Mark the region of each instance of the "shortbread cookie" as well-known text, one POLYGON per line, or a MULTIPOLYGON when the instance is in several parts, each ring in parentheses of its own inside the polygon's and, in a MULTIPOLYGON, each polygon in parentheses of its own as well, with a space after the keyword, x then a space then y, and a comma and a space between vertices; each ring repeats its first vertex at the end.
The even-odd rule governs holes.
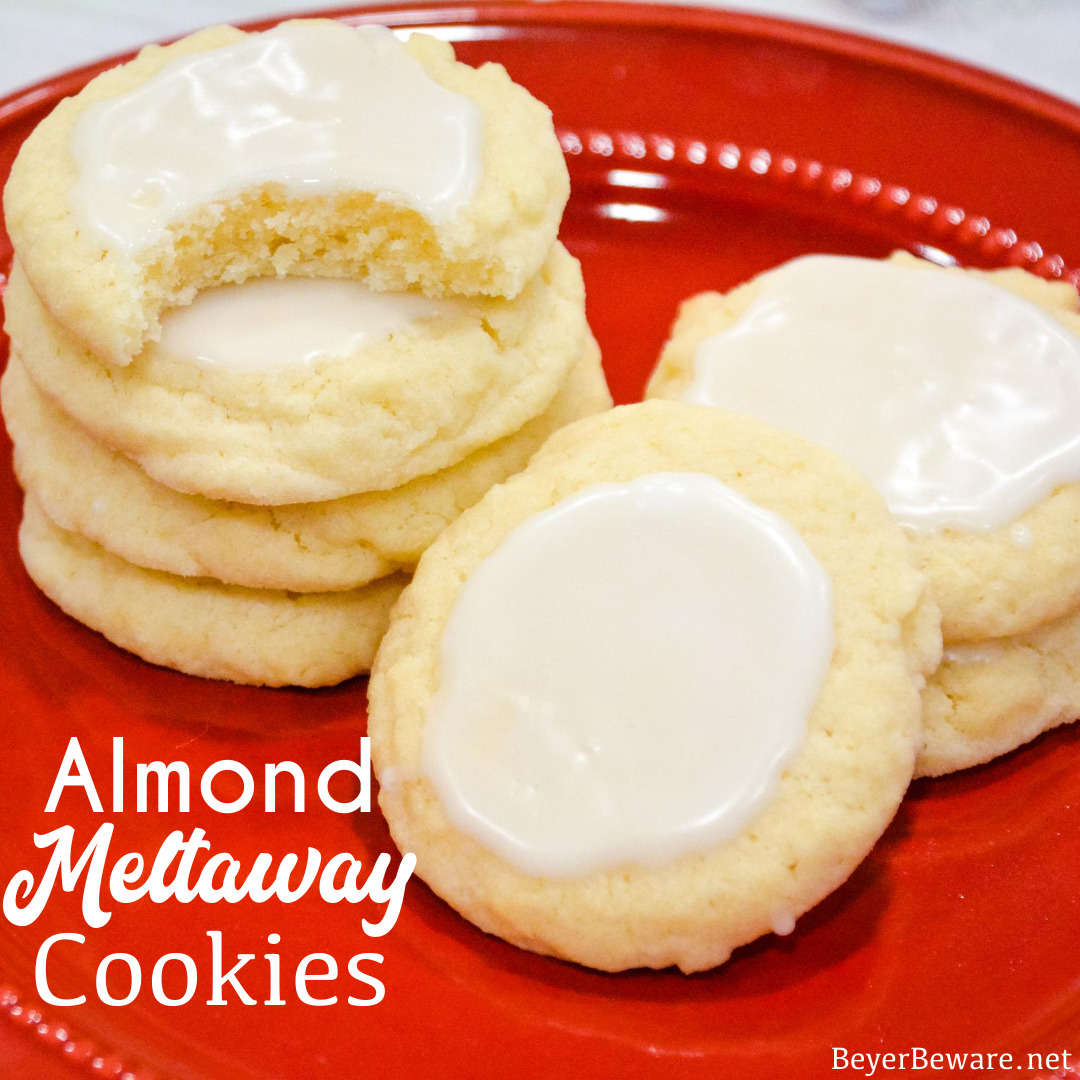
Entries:
MULTIPOLYGON (((522 473, 493 490, 449 527, 423 556, 376 659, 370 687, 371 756, 381 783, 380 803, 399 848, 417 855, 417 872, 467 919, 517 945, 607 970, 672 964, 692 972, 722 963, 734 948, 771 930, 790 932, 796 918, 845 880, 884 830, 907 788, 920 738, 920 687, 940 657, 939 616, 905 539, 878 495, 853 469, 826 450, 749 418, 667 402, 648 402, 580 421, 556 433, 522 473), (462 654, 463 638, 450 647, 448 626, 475 613, 476 581, 490 591, 494 565, 543 518, 544 527, 600 497, 651 498, 640 482, 716 492, 787 532, 832 588, 824 636, 781 645, 784 676, 760 682, 734 671, 735 690, 706 695, 706 712, 727 734, 682 742, 680 691, 658 697, 654 673, 694 692, 728 661, 706 639, 685 650, 687 620, 703 616, 681 607, 686 596, 712 585, 694 562, 653 543, 663 512, 629 535, 593 533, 587 542, 544 549, 526 579, 530 603, 507 593, 488 632, 491 650, 462 654), (591 761, 626 761, 643 783, 631 786, 635 826, 616 816, 608 832, 648 830, 656 784, 714 793, 714 754, 732 774, 743 775, 726 747, 759 732, 738 724, 744 713, 731 702, 769 695, 824 644, 824 664, 815 690, 798 711, 801 730, 793 756, 778 758, 761 804, 728 839, 669 857, 651 847, 647 860, 609 856, 540 873, 523 869, 513 829, 497 855, 499 823, 459 810, 453 778, 445 787, 446 746, 457 764, 478 753, 474 768, 518 799, 531 828, 545 829, 552 811, 532 776, 536 752, 569 755, 570 767, 553 782, 572 784, 591 761), (581 715, 634 713, 634 727, 606 744, 563 722, 564 714, 523 686, 511 687, 477 713, 492 725, 435 743, 428 726, 454 704, 463 679, 510 662, 531 668, 535 647, 546 687, 572 686, 581 715), (625 590, 624 618, 597 611, 547 610, 545 599, 617 574, 641 552, 658 553, 625 590), (571 671, 551 658, 548 642, 557 643, 582 620, 612 644, 607 656, 614 682, 587 685, 594 667, 571 671), (660 572, 679 597, 673 609, 657 610, 649 593, 660 572), (509 754, 506 769, 487 771, 490 748, 509 754), (576 553, 589 556, 579 574, 576 553), (533 600, 544 614, 534 621, 533 600)), ((787 604, 789 596, 749 553, 748 593, 738 598, 747 636, 757 634, 755 602, 743 605, 747 595, 787 604)), ((714 570, 762 545, 719 535, 703 548, 714 570)), ((597 834, 592 816, 563 822, 567 834, 597 834)), ((686 536, 681 517, 669 539, 686 536)), ((717 808, 693 820, 712 822, 717 808)))
POLYGON ((404 575, 391 575, 353 592, 302 594, 228 586, 208 579, 183 578, 133 566, 78 535, 57 528, 28 497, 19 534, 20 553, 31 579, 65 612, 117 644, 151 662, 203 677, 257 685, 326 686, 367 671, 389 619, 389 612, 407 580, 404 575))
POLYGON ((7 229, 36 290, 56 318, 106 362, 126 364, 159 334, 159 315, 209 285, 283 274, 363 278, 379 289, 421 288, 430 294, 516 296, 541 266, 555 237, 568 193, 568 175, 548 110, 492 63, 476 69, 455 61, 451 45, 418 34, 402 45, 383 27, 352 28, 328 20, 295 20, 260 36, 219 25, 164 47, 149 46, 134 61, 109 71, 57 106, 25 142, 15 163, 4 199, 7 229))
MULTIPOLYGON (((1080 526, 1080 486, 1074 478, 1055 484, 1039 477, 1041 449, 1031 455, 1030 471, 1036 500, 1005 523, 989 528, 947 527, 926 531, 912 529, 911 536, 942 610, 945 641, 972 641, 1027 632, 1080 606, 1080 547, 1074 539, 1080 526)), ((890 260, 896 265, 924 270, 928 280, 957 281, 957 276, 992 284, 1050 314, 1049 329, 1026 332, 1013 315, 1003 316, 985 296, 975 298, 977 317, 1006 349, 1019 381, 1034 380, 1037 370, 1045 371, 1046 399, 1030 407, 1010 394, 1009 387, 973 386, 969 406, 987 416, 985 443, 1011 447, 1057 424, 1067 445, 1076 405, 1069 403, 1068 383, 1080 368, 1080 313, 1076 291, 1066 283, 1045 281, 1017 268, 997 271, 944 270, 900 252, 890 260), (1056 352, 1066 359, 1058 369, 1049 362, 1045 333, 1060 336, 1056 352), (1015 437, 1005 426, 1009 416, 1030 426, 1015 437), (1046 403, 1059 414, 1050 418, 1046 403)), ((737 333, 746 333, 746 316, 776 271, 770 271, 724 295, 706 292, 684 303, 648 388, 648 397, 701 400, 695 381, 695 353, 704 342, 740 324, 737 333)), ((891 410, 907 408, 913 424, 934 405, 937 389, 928 382, 920 397, 905 403, 892 396, 874 402, 869 391, 849 390, 849 401, 822 401, 816 414, 830 425, 821 440, 837 450, 845 427, 852 445, 864 440, 891 410)), ((754 367, 754 408, 726 400, 717 404, 749 412, 771 422, 782 423, 802 393, 763 361, 754 367), (771 402, 761 400, 765 387, 774 396, 771 402)), ((816 342, 801 340, 796 347, 810 364, 816 342)), ((950 336, 962 321, 959 311, 955 320, 941 319, 942 332, 950 336)), ((837 305, 838 319, 858 321, 857 304, 847 313, 837 305)), ((940 453, 951 453, 951 435, 940 435, 940 453)), ((915 326, 929 324, 919 311, 908 320, 915 326)), ((956 410, 949 414, 950 424, 964 420, 956 410)), ((957 453, 954 476, 965 467, 957 453)), ((901 370, 908 362, 900 358, 896 363, 901 370)))
POLYGON ((930 678, 924 693, 924 746, 916 762, 916 775, 936 776, 983 763, 1017 748, 1045 731, 1080 718, 1080 612, 1073 612, 1023 635, 947 648, 940 667, 930 678))
POLYGON ((596 344, 590 340, 588 348, 548 410, 514 434, 429 477, 421 477, 400 488, 324 502, 267 508, 220 502, 176 492, 150 479, 136 464, 96 442, 34 387, 18 359, 12 358, 0 384, 4 416, 15 445, 15 469, 20 482, 60 527, 84 536, 132 564, 186 576, 209 577, 240 586, 309 592, 354 589, 400 568, 414 566, 421 553, 452 519, 494 485, 520 470, 553 430, 611 406, 596 344))
POLYGON ((371 490, 387 490, 458 463, 472 452, 508 436, 547 409, 585 348, 588 335, 580 266, 559 244, 543 268, 514 301, 481 299, 462 302, 461 313, 420 321, 384 340, 369 342, 356 355, 250 373, 227 371, 172 357, 155 344, 122 370, 100 361, 44 309, 17 263, 5 297, 6 325, 12 348, 38 386, 101 442, 135 459, 154 479, 175 489, 212 498, 265 505, 326 500, 371 490))

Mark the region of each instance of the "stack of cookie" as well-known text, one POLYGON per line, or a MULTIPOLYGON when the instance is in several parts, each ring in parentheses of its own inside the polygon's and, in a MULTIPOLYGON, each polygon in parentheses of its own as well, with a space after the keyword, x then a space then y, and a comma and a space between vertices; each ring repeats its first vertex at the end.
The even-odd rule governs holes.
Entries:
POLYGON ((1080 714, 1080 549, 1073 540, 1080 521, 1080 443, 1075 432, 1080 400, 1080 307, 1075 289, 1016 269, 988 272, 940 268, 902 253, 884 261, 817 256, 796 260, 726 294, 706 293, 685 302, 649 387, 649 395, 734 409, 783 425, 840 452, 870 476, 909 535, 941 610, 945 655, 924 691, 924 741, 915 774, 938 775, 987 761, 1080 714))
POLYGON ((477 70, 456 62, 448 45, 415 35, 404 45, 383 29, 301 19, 260 35, 219 27, 144 53, 63 102, 24 144, 5 193, 5 218, 18 255, 4 300, 12 354, 1 392, 26 505, 19 546, 32 579, 68 613, 146 659, 195 674, 254 684, 324 686, 368 669, 394 602, 421 553, 450 520, 523 465, 553 430, 611 405, 595 345, 587 328, 580 268, 555 239, 569 184, 549 112, 492 64, 477 70))

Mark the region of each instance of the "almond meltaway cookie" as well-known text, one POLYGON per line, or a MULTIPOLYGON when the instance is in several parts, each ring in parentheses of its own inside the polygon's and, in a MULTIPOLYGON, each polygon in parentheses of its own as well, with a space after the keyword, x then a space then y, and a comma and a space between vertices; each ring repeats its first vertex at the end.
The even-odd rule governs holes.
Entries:
POLYGON ((58 528, 29 497, 19 535, 20 553, 28 573, 41 590, 65 612, 123 648, 151 662, 203 677, 257 685, 326 686, 368 671, 393 606, 408 578, 398 573, 349 592, 295 594, 283 591, 246 589, 205 579, 186 578, 136 567, 78 535, 58 528))
POLYGON ((1063 282, 1048 282, 1017 268, 992 272, 944 269, 899 253, 886 262, 813 255, 765 273, 726 294, 705 293, 685 301, 649 385, 648 395, 734 409, 793 429, 846 455, 876 482, 909 532, 941 607, 945 642, 969 642, 1029 632, 1080 607, 1080 454, 1074 419, 1080 404, 1080 313, 1076 291, 1063 282))
POLYGON ((100 444, 36 389, 17 358, 12 358, 0 384, 4 418, 15 445, 15 470, 21 484, 60 527, 84 536, 132 564, 186 576, 209 577, 240 586, 310 592, 355 589, 379 577, 414 566, 422 551, 461 510, 477 501, 487 489, 521 469, 550 433, 581 417, 609 408, 611 403, 595 343, 590 339, 585 353, 548 409, 516 432, 432 476, 418 478, 403 487, 323 502, 267 507, 221 502, 179 493, 156 482, 130 460, 100 444))
POLYGON ((402 44, 384 27, 351 27, 329 20, 296 20, 259 35, 220 25, 163 47, 149 46, 133 61, 104 73, 57 107, 26 140, 15 163, 4 196, 7 229, 34 287, 54 317, 107 363, 127 364, 160 334, 159 315, 210 285, 285 274, 361 278, 379 289, 419 288, 430 294, 516 296, 539 269, 554 239, 568 192, 568 175, 548 111, 493 63, 475 69, 456 62, 450 45, 419 34, 402 44))
MULTIPOLYGON (((349 354, 254 370, 202 363, 170 353, 167 343, 150 345, 130 364, 120 369, 99 359, 45 310, 19 263, 14 267, 5 298, 6 327, 13 351, 38 386, 98 440, 136 460, 153 479, 178 490, 217 499, 270 505, 334 499, 360 492, 390 489, 456 464, 475 451, 510 435, 548 409, 589 340, 580 265, 558 243, 541 270, 515 300, 479 299, 440 302, 439 312, 368 341, 349 354)), ((267 284, 257 281, 235 287, 243 293, 267 284)), ((194 309, 178 310, 177 319, 194 309)))
POLYGON ((790 933, 797 918, 846 879, 885 829, 907 788, 921 740, 920 688, 940 657, 940 618, 907 541, 875 490, 835 454, 748 417, 667 402, 648 402, 580 421, 554 434, 522 473, 494 489, 453 523, 424 554, 372 668, 369 733, 383 810, 397 845, 417 856, 417 873, 467 919, 517 945, 606 970, 672 965, 692 972, 722 963, 734 948, 770 931, 790 933))
POLYGON ((1080 718, 1080 612, 1072 612, 1024 634, 947 648, 939 669, 929 679, 924 694, 924 744, 916 763, 916 775, 936 776, 987 762, 1024 744, 1045 731, 1080 718))

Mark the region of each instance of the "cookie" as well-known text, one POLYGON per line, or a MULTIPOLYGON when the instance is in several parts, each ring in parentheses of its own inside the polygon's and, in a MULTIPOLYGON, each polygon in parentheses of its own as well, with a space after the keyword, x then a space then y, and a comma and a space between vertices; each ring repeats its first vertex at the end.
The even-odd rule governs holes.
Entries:
MULTIPOLYGON (((946 642, 969 642, 1027 632, 1080 607, 1080 548, 1073 541, 1080 524, 1080 486, 1064 471, 1065 481, 1053 483, 1037 475, 1042 465, 1036 460, 1026 463, 1034 488, 1045 488, 1040 497, 997 526, 980 528, 950 526, 924 531, 914 528, 910 534, 941 609, 946 642)), ((1049 314, 1040 342, 1009 323, 989 303, 979 309, 979 317, 1012 348, 1021 380, 1033 378, 1048 336, 1060 335, 1059 352, 1076 354, 1080 333, 1080 313, 1076 291, 1066 283, 1045 281, 1017 268, 995 271, 945 270, 898 252, 889 262, 924 271, 927 278, 949 283, 960 280, 989 283, 1049 314)), ((705 293, 685 301, 648 387, 648 397, 680 399, 695 396, 695 352, 702 343, 733 327, 748 311, 779 271, 770 271, 726 294, 705 293)), ((990 417, 985 442, 1008 446, 1012 437, 998 419, 1025 416, 1025 405, 1014 402, 1007 387, 1000 390, 973 386, 972 405, 990 417)), ((818 412, 833 425, 864 423, 872 432, 887 409, 896 407, 896 400, 882 400, 877 410, 868 407, 869 394, 852 392, 850 414, 837 402, 818 412)), ((1027 408, 1031 426, 1013 441, 1018 444, 1049 422, 1043 409, 1027 408)), ((777 423, 787 404, 778 400, 753 411, 763 419, 777 423)), ((911 405, 912 419, 933 406, 933 387, 911 405)), ((1051 422, 1060 423, 1067 440, 1071 413, 1065 404, 1051 422)), ((1068 399, 1066 391, 1058 396, 1056 382, 1045 398, 1053 406, 1068 399)), ((767 366, 761 365, 761 386, 769 386, 767 366)), ((943 333, 952 333, 948 318, 943 318, 943 333)), ((773 385, 789 388, 787 380, 779 377, 773 385)), ((958 471, 966 467, 957 454, 954 467, 958 471)), ((854 307, 843 319, 858 318, 854 307)), ((1056 370, 1077 368, 1073 361, 1056 370)), ((794 263, 778 269, 788 273, 794 263)))
POLYGON ((947 649, 939 668, 930 678, 924 693, 924 745, 916 762, 916 775, 936 776, 985 763, 1030 741, 1042 732, 1080 718, 1080 610, 1052 621, 1028 633, 947 649))
POLYGON ((400 568, 411 567, 446 524, 493 486, 521 469, 550 433, 572 421, 611 406, 596 344, 590 340, 585 353, 547 411, 515 433, 432 476, 421 477, 400 488, 324 502, 271 507, 216 502, 199 496, 180 494, 154 481, 132 461, 96 442, 34 387, 18 359, 12 358, 0 384, 4 416, 15 445, 15 467, 20 483, 62 528, 79 533, 130 563, 183 576, 209 577, 240 586, 310 592, 354 589, 400 568))
POLYGON ((213 284, 286 274, 363 278, 379 289, 420 288, 431 294, 516 296, 538 270, 550 250, 568 194, 568 175, 549 112, 494 63, 475 69, 455 61, 451 45, 417 34, 401 46, 385 28, 353 28, 327 20, 294 20, 264 35, 248 35, 229 26, 212 27, 165 47, 149 46, 134 60, 104 73, 58 106, 25 141, 3 196, 7 229, 38 295, 78 340, 108 363, 126 364, 158 335, 160 314, 213 284), (367 176, 373 162, 384 162, 387 176, 367 176), (428 192, 433 172, 446 184, 428 192))
POLYGON ((6 324, 12 350, 37 384, 98 440, 136 460, 154 479, 174 489, 215 499, 269 505, 334 499, 360 492, 390 489, 461 462, 469 454, 513 433, 547 409, 585 348, 588 335, 580 266, 559 244, 517 300, 463 300, 460 314, 422 321, 384 340, 368 343, 356 355, 258 373, 237 373, 170 356, 153 344, 126 368, 116 368, 98 359, 44 309, 19 263, 13 269, 5 298, 6 324))
MULTIPOLYGON (((372 760, 381 784, 380 803, 397 845, 417 855, 417 873, 467 919, 521 947, 606 970, 673 965, 692 972, 722 963, 734 948, 774 929, 789 933, 796 918, 845 880, 887 826, 909 783, 920 738, 920 686, 940 657, 939 616, 905 539, 876 492, 850 467, 830 452, 747 417, 655 400, 582 420, 556 433, 522 473, 490 492, 449 527, 422 557, 411 587, 403 594, 373 668, 369 708, 372 760), (799 720, 804 729, 794 751, 772 775, 771 791, 730 838, 668 857, 653 850, 645 861, 614 857, 593 868, 526 870, 511 843, 502 851, 448 788, 428 725, 457 699, 463 639, 451 651, 447 628, 459 608, 470 618, 477 580, 491 582, 492 566, 542 518, 545 526, 598 497, 623 496, 640 481, 707 486, 788 532, 830 585, 831 603, 824 636, 801 643, 816 653, 824 642, 824 668, 799 720)), ((709 583, 696 564, 661 546, 652 570, 626 582, 629 616, 613 620, 604 612, 550 612, 538 622, 510 589, 489 630, 493 652, 474 656, 474 669, 513 661, 529 666, 538 641, 541 665, 553 664, 547 643, 556 643, 583 618, 610 647, 616 682, 586 687, 579 699, 585 716, 623 701, 635 723, 613 742, 593 746, 587 732, 562 728, 562 714, 524 689, 508 687, 485 725, 459 743, 481 768, 491 747, 510 749, 507 768, 486 775, 530 806, 534 744, 569 756, 574 777, 592 761, 628 754, 634 769, 644 769, 635 821, 648 830, 658 784, 712 789, 725 744, 707 733, 684 745, 676 700, 656 693, 654 671, 663 680, 690 662, 694 683, 728 661, 706 642, 682 649, 689 612, 680 602, 709 583), (662 570, 664 583, 678 583, 675 609, 656 610, 649 589, 662 570)), ((569 594, 578 578, 574 557, 587 552, 580 574, 584 590, 620 571, 628 556, 649 551, 661 515, 648 518, 649 529, 594 535, 567 548, 569 594)), ((555 545, 523 575, 538 602, 566 595, 563 577, 548 572, 547 558, 555 545)), ((784 679, 745 677, 734 672, 738 693, 770 695, 784 679)), ((760 599, 776 586, 769 575, 741 574, 741 561, 732 572, 760 599)), ((720 536, 704 550, 714 570, 723 572, 733 546, 720 536)), ((531 827, 544 828, 552 809, 540 801, 524 812, 531 827)), ((732 720, 715 702, 735 699, 724 692, 706 708, 729 733, 732 720)), ((595 835, 592 818, 564 822, 568 834, 595 835)), ((786 641, 783 653, 798 667, 806 650, 786 641)), ((548 685, 566 685, 569 674, 556 662, 548 685)), ((626 506, 645 496, 635 488, 626 506)), ((752 603, 745 623, 756 623, 752 603)))
POLYGON ((26 499, 18 546, 26 569, 39 588, 65 612, 123 648, 151 662, 194 675, 253 685, 315 687, 335 684, 368 670, 393 606, 407 579, 404 575, 389 576, 352 592, 305 594, 240 588, 204 579, 185 578, 133 566, 82 537, 55 526, 31 498, 26 499))

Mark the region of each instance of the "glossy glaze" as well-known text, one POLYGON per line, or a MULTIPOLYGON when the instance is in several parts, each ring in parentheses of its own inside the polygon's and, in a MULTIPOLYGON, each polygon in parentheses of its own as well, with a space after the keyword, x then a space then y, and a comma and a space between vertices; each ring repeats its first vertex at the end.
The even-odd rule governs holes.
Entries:
POLYGON ((334 193, 359 189, 416 210, 434 223, 450 220, 470 201, 482 172, 483 116, 475 101, 443 88, 384 27, 351 28, 332 22, 295 21, 217 48, 177 57, 132 92, 95 103, 80 116, 72 132, 71 150, 77 169, 70 202, 85 227, 95 232, 110 251, 130 258, 156 243, 168 226, 212 202, 223 202, 266 184, 281 185, 290 196, 334 193))
POLYGON ((987 281, 886 261, 811 255, 785 264, 763 278, 750 305, 728 328, 700 342, 694 350, 693 379, 681 396, 685 402, 728 408, 792 430, 843 455, 874 483, 900 524, 921 534, 950 530, 984 532, 1004 528, 1064 484, 1080 482, 1080 338, 1044 309, 987 281))
POLYGON ((429 298, 418 293, 376 292, 360 282, 327 278, 252 279, 241 284, 202 290, 190 305, 167 312, 162 319, 161 348, 171 356, 205 367, 234 372, 256 373, 318 364, 324 360, 351 356, 367 345, 382 341, 420 321, 458 310, 455 301, 429 298))
POLYGON ((655 472, 626 483, 589 485, 519 525, 474 569, 460 590, 441 642, 439 690, 431 702, 424 727, 423 766, 451 822, 509 864, 538 877, 570 878, 633 865, 665 865, 686 854, 707 852, 738 835, 773 799, 780 775, 800 750, 834 652, 832 582, 791 524, 709 475, 655 472))

